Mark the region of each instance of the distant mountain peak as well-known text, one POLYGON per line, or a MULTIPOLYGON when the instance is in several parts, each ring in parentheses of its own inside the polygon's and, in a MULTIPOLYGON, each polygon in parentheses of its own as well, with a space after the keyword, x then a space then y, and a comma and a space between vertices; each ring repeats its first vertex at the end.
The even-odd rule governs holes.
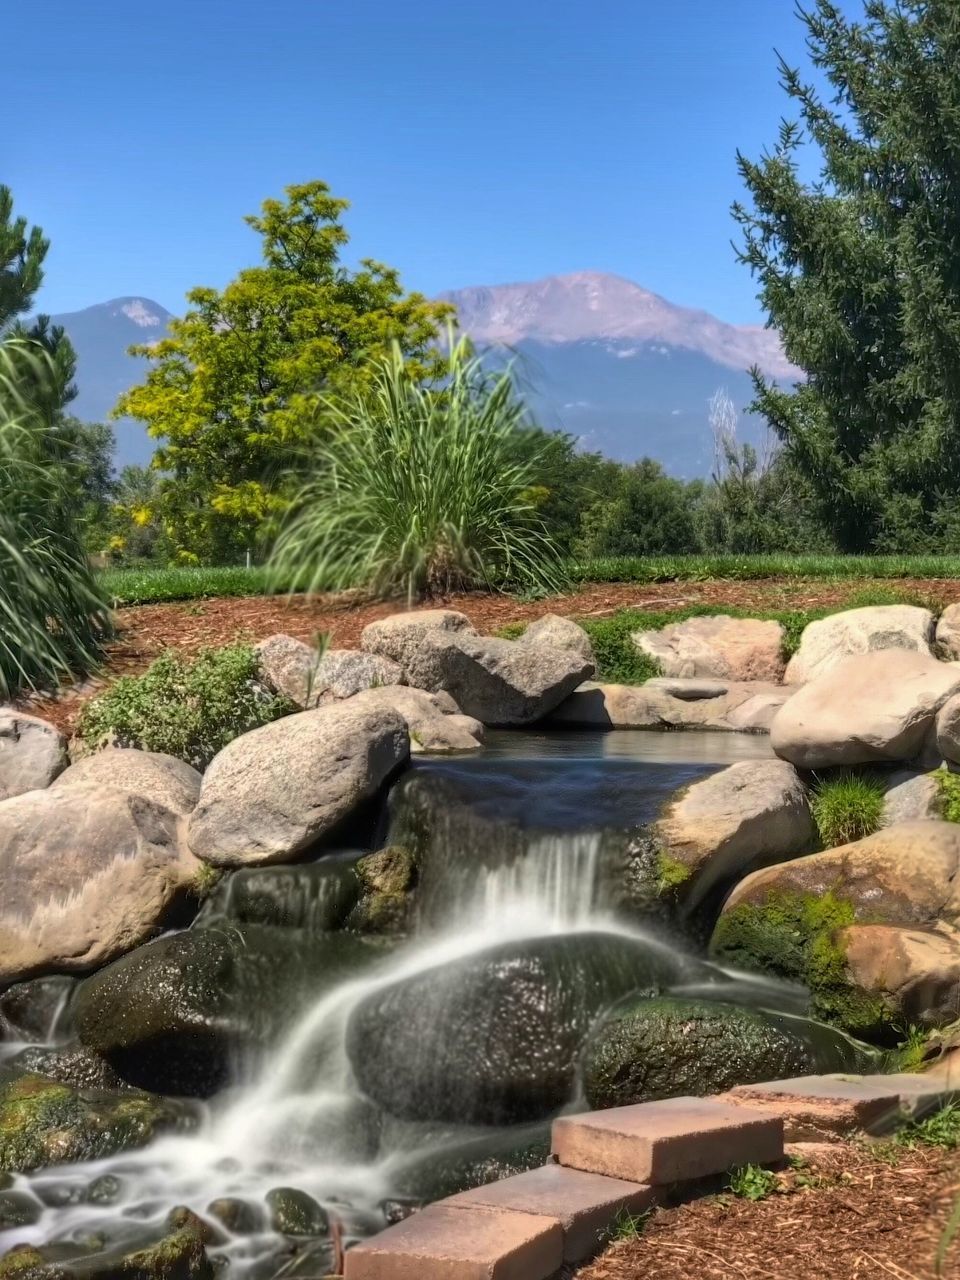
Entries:
POLYGON ((165 326, 168 314, 156 304, 142 298, 131 298, 120 301, 119 311, 135 324, 143 328, 160 328, 165 326))

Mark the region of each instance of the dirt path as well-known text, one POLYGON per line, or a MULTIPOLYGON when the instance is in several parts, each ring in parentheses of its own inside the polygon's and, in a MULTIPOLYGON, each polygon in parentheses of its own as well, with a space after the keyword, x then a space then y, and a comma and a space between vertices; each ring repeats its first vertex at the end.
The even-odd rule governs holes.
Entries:
MULTIPOLYGON (((894 1162, 882 1160, 862 1148, 846 1144, 829 1144, 806 1150, 807 1167, 781 1175, 778 1191, 759 1203, 729 1196, 700 1199, 675 1209, 655 1211, 638 1236, 613 1245, 593 1263, 575 1274, 578 1280, 760 1280, 937 1280, 935 1261, 941 1233, 960 1190, 960 1153, 926 1149, 900 1152, 894 1162)), ((944 1280, 960 1278, 960 1244, 957 1240, 947 1254, 940 1275, 944 1280)))
MULTIPOLYGON (((365 624, 397 610, 397 604, 357 605, 336 597, 294 597, 217 598, 123 608, 117 614, 118 638, 110 648, 103 676, 60 698, 32 700, 30 709, 70 731, 82 700, 119 675, 140 673, 163 651, 174 648, 190 654, 205 646, 227 644, 242 639, 258 640, 280 631, 310 642, 320 632, 328 632, 335 647, 354 647, 365 624)), ((649 585, 613 584, 590 585, 572 594, 527 603, 510 596, 474 594, 452 597, 438 604, 465 612, 477 628, 488 633, 512 622, 532 620, 550 611, 575 616, 605 617, 625 608, 670 609, 693 605, 765 610, 841 607, 867 585, 883 586, 945 604, 960 600, 960 580, 900 580, 886 584, 866 584, 861 580, 764 579, 748 582, 719 581, 666 583, 649 585)))

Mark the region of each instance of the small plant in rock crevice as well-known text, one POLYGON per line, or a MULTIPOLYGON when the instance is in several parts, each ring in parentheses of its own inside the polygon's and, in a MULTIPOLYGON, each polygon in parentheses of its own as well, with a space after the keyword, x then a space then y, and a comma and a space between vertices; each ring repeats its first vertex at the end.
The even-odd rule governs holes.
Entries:
POLYGON ((828 849, 862 839, 876 832, 882 826, 885 791, 884 780, 877 775, 847 771, 817 779, 812 790, 810 805, 822 846, 828 849))
POLYGON ((960 823, 960 775, 944 769, 936 771, 935 776, 939 787, 941 811, 942 817, 947 821, 960 823))

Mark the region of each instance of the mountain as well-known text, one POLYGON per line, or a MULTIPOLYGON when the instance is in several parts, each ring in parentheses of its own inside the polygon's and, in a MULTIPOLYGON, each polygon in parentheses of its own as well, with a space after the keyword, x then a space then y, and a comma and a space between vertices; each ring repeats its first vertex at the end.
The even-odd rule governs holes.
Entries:
MULTIPOLYGON (((775 333, 759 326, 734 326, 698 310, 681 307, 618 276, 584 271, 528 283, 468 288, 441 295, 456 306, 462 327, 494 362, 512 361, 536 415, 545 426, 562 429, 578 437, 584 446, 628 462, 646 454, 659 459, 675 475, 694 476, 709 472, 713 447, 707 420, 708 399, 724 386, 740 408, 749 403, 753 393, 747 369, 754 364, 784 382, 801 376, 786 361, 775 333)), ((78 395, 72 411, 91 421, 105 417, 121 392, 143 377, 145 364, 125 354, 131 344, 157 341, 172 317, 161 305, 141 297, 125 297, 52 319, 65 327, 78 352, 78 395)), ((126 420, 117 423, 118 465, 147 461, 154 446, 139 424, 126 420)), ((758 440, 762 426, 745 416, 742 429, 743 439, 758 440)))

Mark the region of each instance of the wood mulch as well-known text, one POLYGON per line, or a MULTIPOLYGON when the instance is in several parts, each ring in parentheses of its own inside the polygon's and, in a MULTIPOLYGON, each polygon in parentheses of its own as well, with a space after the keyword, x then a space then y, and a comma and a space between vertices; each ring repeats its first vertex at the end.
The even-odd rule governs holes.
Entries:
MULTIPOLYGON (((320 632, 328 632, 335 647, 355 647, 364 625, 397 610, 398 604, 358 604, 346 597, 288 597, 214 598, 122 608, 116 614, 118 637, 110 647, 103 675, 57 698, 30 699, 29 709, 70 733, 82 702, 118 675, 140 673, 163 651, 174 648, 191 655, 203 647, 227 644, 245 639, 255 641, 280 631, 310 642, 320 632)), ((550 612, 589 617, 605 617, 625 608, 670 609, 694 605, 763 610, 840 607, 865 586, 864 580, 825 581, 799 578, 737 582, 725 580, 655 584, 591 584, 575 593, 528 603, 506 595, 473 593, 433 602, 431 607, 456 608, 467 614, 477 628, 488 633, 512 622, 530 621, 550 612)), ((898 581, 889 585, 903 592, 915 592, 944 604, 960 601, 960 579, 898 581)))
MULTIPOLYGON (((941 1235, 960 1192, 960 1153, 927 1148, 896 1151, 884 1159, 851 1142, 792 1148, 803 1153, 807 1166, 779 1174, 777 1192, 757 1203, 727 1195, 696 1200, 676 1208, 655 1210, 637 1236, 614 1243, 595 1262, 575 1273, 578 1280, 762 1280, 937 1280, 936 1257, 941 1235)), ((944 1280, 960 1278, 960 1243, 958 1239, 949 1250, 938 1275, 944 1280)))

